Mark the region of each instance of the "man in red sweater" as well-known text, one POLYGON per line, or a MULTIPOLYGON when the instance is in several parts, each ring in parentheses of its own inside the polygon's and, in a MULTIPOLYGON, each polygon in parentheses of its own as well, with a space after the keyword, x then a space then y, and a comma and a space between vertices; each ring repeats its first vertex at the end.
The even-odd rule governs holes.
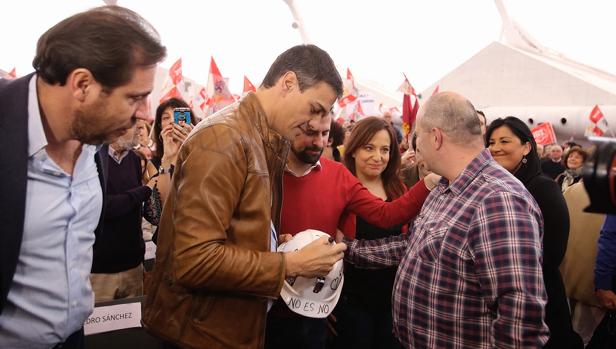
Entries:
MULTIPOLYGON (((334 236, 348 212, 354 213, 371 224, 384 228, 405 223, 418 214, 429 192, 423 180, 419 182, 398 199, 388 203, 372 195, 342 164, 320 157, 327 143, 331 121, 331 115, 310 122, 302 135, 296 137, 292 145, 283 179, 283 198, 280 235, 279 240, 283 241, 306 229, 316 229, 334 236)), ((287 309, 285 304, 279 299, 269 313, 266 334, 266 348, 288 348, 292 342, 294 347, 317 348, 325 348, 327 324, 325 319, 317 319, 299 316, 287 309)), ((428 178, 430 188, 435 187, 438 175, 428 178)), ((346 232, 349 236, 355 232, 346 232)))

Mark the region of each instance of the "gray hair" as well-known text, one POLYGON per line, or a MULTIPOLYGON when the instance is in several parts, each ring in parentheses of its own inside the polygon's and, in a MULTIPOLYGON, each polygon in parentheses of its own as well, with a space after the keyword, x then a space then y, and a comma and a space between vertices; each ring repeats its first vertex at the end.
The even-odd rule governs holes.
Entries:
POLYGON ((431 97, 424 106, 423 116, 421 119, 422 126, 425 130, 429 130, 433 128, 439 128, 452 139, 455 144, 466 144, 482 138, 480 123, 477 113, 472 103, 460 95, 450 92, 441 92, 431 97))

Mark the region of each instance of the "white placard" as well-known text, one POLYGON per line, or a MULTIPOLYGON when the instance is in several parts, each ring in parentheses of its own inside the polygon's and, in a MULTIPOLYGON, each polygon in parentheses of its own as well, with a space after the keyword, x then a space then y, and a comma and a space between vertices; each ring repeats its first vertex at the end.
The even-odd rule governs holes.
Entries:
POLYGON ((131 303, 99 307, 95 307, 93 312, 86 321, 84 327, 84 331, 85 335, 100 333, 129 328, 141 327, 141 302, 131 303))
POLYGON ((145 249, 144 260, 146 260, 155 259, 156 251, 156 245, 151 241, 147 241, 145 244, 145 249))

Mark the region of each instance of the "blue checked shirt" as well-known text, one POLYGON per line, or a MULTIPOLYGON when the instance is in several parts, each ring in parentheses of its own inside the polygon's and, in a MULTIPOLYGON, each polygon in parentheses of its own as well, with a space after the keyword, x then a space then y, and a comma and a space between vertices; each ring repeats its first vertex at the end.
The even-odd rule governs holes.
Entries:
POLYGON ((537 204, 521 183, 493 160, 488 150, 483 150, 451 184, 445 179, 432 191, 408 234, 372 241, 355 240, 349 243, 347 259, 356 265, 370 267, 399 265, 393 292, 393 308, 394 330, 404 346, 410 348, 541 348, 548 338, 548 329, 543 320, 546 297, 541 267, 543 220, 537 204))

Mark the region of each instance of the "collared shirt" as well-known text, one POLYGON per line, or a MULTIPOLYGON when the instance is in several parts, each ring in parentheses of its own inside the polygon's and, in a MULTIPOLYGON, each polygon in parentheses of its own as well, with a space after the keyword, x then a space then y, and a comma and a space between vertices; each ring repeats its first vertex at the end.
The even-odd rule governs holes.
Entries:
POLYGON ((94 156, 97 150, 95 146, 83 145, 72 175, 66 174, 48 155, 45 148, 47 144, 39 110, 36 86, 36 76, 32 76, 29 87, 28 106, 28 159, 26 205, 23 238, 15 274, 7 299, 7 303, 0 318, 0 346, 4 348, 50 348, 81 328, 93 308, 94 301, 89 279, 92 262, 92 247, 95 239, 94 232, 100 217, 102 205, 102 193, 94 156))
POLYGON ((291 170, 289 166, 288 167, 288 163, 286 167, 285 166, 285 171, 296 177, 303 177, 307 175, 316 169, 321 169, 321 163, 319 159, 315 164, 308 168, 304 173, 300 174, 298 174, 291 170))
POLYGON ((483 150, 451 184, 445 179, 431 192, 409 234, 373 241, 356 240, 350 243, 347 258, 357 265, 399 266, 393 293, 393 308, 394 326, 397 336, 407 348, 541 348, 548 338, 548 330, 543 320, 546 300, 541 264, 543 223, 541 213, 534 200, 519 181, 494 162, 488 150, 483 150))
POLYGON ((121 164, 122 161, 126 156, 129 152, 129 150, 124 150, 120 152, 119 152, 112 148, 112 146, 109 146, 108 149, 108 154, 117 164, 121 164))

